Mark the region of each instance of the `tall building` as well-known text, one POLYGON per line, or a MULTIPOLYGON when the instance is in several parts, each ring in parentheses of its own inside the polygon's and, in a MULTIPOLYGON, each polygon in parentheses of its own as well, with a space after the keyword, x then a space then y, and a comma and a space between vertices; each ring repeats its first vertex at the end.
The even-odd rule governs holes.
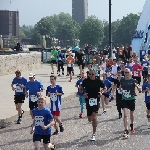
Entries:
POLYGON ((88 0, 72 0, 72 19, 79 23, 81 26, 83 24, 88 17, 88 0))
POLYGON ((17 11, 1 10, 0 11, 0 35, 5 36, 14 36, 18 37, 19 35, 19 12, 17 11))

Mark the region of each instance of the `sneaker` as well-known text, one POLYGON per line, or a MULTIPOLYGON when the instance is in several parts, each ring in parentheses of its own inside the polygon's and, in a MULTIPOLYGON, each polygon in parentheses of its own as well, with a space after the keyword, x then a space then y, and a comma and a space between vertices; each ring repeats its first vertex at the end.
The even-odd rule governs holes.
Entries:
POLYGON ((65 131, 64 130, 64 128, 62 124, 60 127, 59 125, 60 131, 61 132, 65 131))
POLYGON ((82 113, 80 113, 79 116, 79 118, 82 118, 82 113))
POLYGON ((52 146, 51 150, 55 150, 56 146, 55 144, 52 144, 52 146))
POLYGON ((57 75, 60 76, 60 74, 57 75))
POLYGON ((54 74, 54 72, 51 72, 51 74, 54 74))
POLYGON ((122 113, 119 113, 119 119, 123 118, 122 117, 122 113))
POLYGON ((65 75, 68 76, 69 76, 69 74, 65 75))
POLYGON ((130 133, 133 134, 135 133, 134 127, 131 131, 130 129, 130 133))
POLYGON ((58 130, 54 130, 56 131, 51 135, 58 135, 59 131, 58 133, 58 130))
POLYGON ((22 110, 22 114, 24 114, 24 110, 22 110))
POLYGON ((106 110, 105 109, 102 113, 102 114, 106 114, 106 110))
POLYGON ((123 136, 124 138, 128 138, 128 134, 129 134, 128 130, 125 130, 123 136))
POLYGON ((71 73, 74 75, 74 72, 71 73))
POLYGON ((64 75, 64 72, 62 72, 62 75, 64 75))
POLYGON ((95 141, 95 134, 93 134, 91 138, 91 141, 95 141))
POLYGON ((18 118, 17 123, 17 124, 21 124, 22 123, 20 118, 18 118))

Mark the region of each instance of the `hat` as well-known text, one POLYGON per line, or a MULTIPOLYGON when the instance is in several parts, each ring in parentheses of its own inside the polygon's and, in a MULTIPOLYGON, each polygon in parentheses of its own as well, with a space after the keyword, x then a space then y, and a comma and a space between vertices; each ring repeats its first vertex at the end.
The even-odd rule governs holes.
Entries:
POLYGON ((32 73, 31 74, 30 72, 28 77, 34 77, 36 75, 32 73))

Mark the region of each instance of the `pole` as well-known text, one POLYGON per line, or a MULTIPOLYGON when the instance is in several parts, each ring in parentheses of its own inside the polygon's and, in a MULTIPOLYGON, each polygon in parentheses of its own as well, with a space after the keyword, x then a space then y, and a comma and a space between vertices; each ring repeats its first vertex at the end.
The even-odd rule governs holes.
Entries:
POLYGON ((111 58, 112 54, 112 35, 111 22, 111 7, 112 3, 111 5, 111 0, 109 0, 109 55, 111 58))

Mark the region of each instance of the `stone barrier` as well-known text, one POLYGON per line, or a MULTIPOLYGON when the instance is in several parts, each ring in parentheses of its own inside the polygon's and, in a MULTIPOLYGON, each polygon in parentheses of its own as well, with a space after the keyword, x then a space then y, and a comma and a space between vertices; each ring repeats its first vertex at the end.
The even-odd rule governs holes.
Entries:
POLYGON ((15 54, 11 53, 7 54, 6 53, 0 54, 0 76, 6 75, 9 74, 14 74, 16 70, 25 71, 31 71, 36 69, 40 69, 41 67, 41 52, 31 52, 27 53, 21 53, 15 54))

